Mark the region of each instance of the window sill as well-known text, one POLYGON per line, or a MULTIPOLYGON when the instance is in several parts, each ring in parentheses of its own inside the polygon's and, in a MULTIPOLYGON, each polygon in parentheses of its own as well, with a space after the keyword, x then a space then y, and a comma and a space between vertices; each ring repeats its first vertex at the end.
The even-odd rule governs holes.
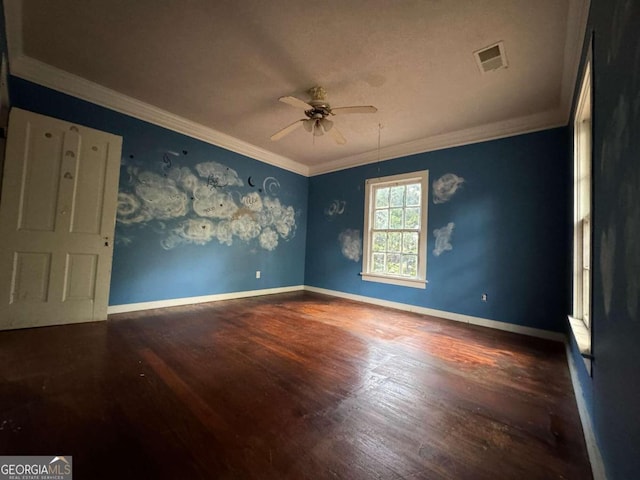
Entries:
POLYGON ((591 351, 591 333, 582 320, 569 316, 568 317, 572 333, 584 362, 585 366, 590 377, 592 373, 592 363, 593 357, 591 351))
POLYGON ((413 288, 426 289, 426 280, 409 279, 398 277, 394 277, 371 274, 365 273, 360 274, 364 281, 368 281, 382 283, 390 284, 409 287, 413 288))
POLYGON ((589 357, 591 356, 591 335, 589 330, 581 319, 577 319, 571 316, 568 316, 569 321, 572 332, 577 345, 581 355, 589 357))

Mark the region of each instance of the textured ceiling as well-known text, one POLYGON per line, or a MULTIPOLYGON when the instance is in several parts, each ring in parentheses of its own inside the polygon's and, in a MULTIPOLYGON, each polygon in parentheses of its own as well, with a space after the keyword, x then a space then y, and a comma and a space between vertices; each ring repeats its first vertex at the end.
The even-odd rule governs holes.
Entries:
MULTIPOLYGON (((292 169, 314 173, 377 159, 378 134, 384 158, 558 125, 566 123, 582 36, 576 14, 585 11, 581 0, 432 0, 400 1, 384 0, 305 2, 298 0, 260 1, 158 0, 5 0, 13 74, 47 83, 46 67, 36 74, 13 57, 60 70, 193 123, 222 135, 220 144, 235 143, 255 149, 255 158, 289 161, 292 169), (277 101, 279 96, 294 95, 307 100, 306 90, 315 85, 325 86, 331 106, 374 105, 380 110, 374 114, 339 115, 332 118, 348 142, 340 147, 328 136, 314 137, 301 128, 275 143, 268 138, 276 131, 302 117, 303 111, 277 101), (503 40, 510 67, 481 75, 472 52, 503 40)), ((58 88, 73 93, 73 86, 58 88)), ((109 99, 96 102, 109 106, 109 99)))

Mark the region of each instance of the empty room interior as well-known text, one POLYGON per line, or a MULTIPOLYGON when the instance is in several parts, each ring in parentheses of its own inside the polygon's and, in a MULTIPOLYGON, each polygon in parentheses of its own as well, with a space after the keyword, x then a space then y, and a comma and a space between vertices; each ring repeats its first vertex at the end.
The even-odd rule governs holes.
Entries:
POLYGON ((640 362, 636 341, 640 341, 640 4, 635 0, 295 1, 1 0, 0 150, 0 478, 12 459, 47 455, 80 478, 345 479, 640 479, 640 362))

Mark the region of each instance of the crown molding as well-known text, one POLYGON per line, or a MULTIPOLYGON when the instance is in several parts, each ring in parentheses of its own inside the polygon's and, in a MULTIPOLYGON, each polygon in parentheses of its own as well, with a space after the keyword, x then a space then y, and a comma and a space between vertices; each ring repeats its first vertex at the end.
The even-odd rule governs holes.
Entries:
POLYGON ((128 96, 24 55, 11 58, 11 74, 18 77, 133 117, 183 134, 269 164, 303 175, 308 176, 310 170, 307 166, 283 156, 275 154, 223 133, 128 96))
POLYGON ((310 167, 309 175, 313 176, 355 167, 386 160, 422 153, 498 139, 567 125, 560 110, 552 110, 541 113, 494 123, 429 137, 383 148, 379 152, 375 150, 310 167))
POLYGON ((558 109, 528 116, 434 136, 387 147, 377 151, 371 151, 312 166, 308 166, 291 159, 260 148, 236 138, 122 94, 24 55, 22 41, 22 0, 3 0, 7 30, 10 74, 119 112, 204 141, 269 164, 306 176, 318 175, 377 162, 421 153, 497 139, 567 125, 569 121, 590 7, 590 0, 569 0, 567 16, 567 26, 564 50, 564 65, 558 109))
POLYGON ((448 148, 498 139, 558 127, 565 126, 569 123, 578 72, 582 56, 582 52, 590 8, 590 0, 569 0, 564 53, 563 71, 559 105, 558 109, 537 114, 430 137, 384 148, 379 151, 371 151, 310 167, 309 176, 318 175, 386 160, 448 148))

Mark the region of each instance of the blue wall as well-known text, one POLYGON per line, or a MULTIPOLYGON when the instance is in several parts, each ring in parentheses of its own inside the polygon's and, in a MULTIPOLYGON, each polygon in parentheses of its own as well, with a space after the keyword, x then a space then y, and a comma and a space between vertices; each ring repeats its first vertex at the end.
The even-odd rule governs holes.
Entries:
POLYGON ((561 128, 537 133, 421 154, 318 176, 310 178, 306 268, 305 283, 311 286, 383 299, 537 328, 560 331, 564 330, 569 301, 570 187, 571 183, 567 128, 561 128), (428 286, 425 290, 363 281, 359 276, 362 266, 361 258, 341 252, 345 236, 361 238, 364 218, 364 179, 427 169, 430 176, 430 198, 428 210, 427 267, 428 286), (447 174, 455 174, 459 186, 449 201, 435 203, 432 195, 434 183, 447 174), (445 227, 450 223, 454 224, 449 250, 434 253, 435 243, 434 230, 445 227), (481 302, 482 293, 488 293, 488 302, 481 302))
MULTIPOLYGON (((566 128, 423 154, 306 179, 302 177, 13 77, 10 95, 15 106, 122 135, 124 143, 120 191, 125 195, 116 232, 111 304, 116 304, 303 284, 552 330, 562 330, 562 320, 570 308, 570 206, 571 171, 566 128), (363 222, 363 185, 366 178, 429 168, 432 182, 450 172, 465 180, 449 202, 429 205, 428 272, 429 285, 424 291, 363 282, 358 275, 362 262, 353 260, 363 222), (204 221, 207 242, 200 240, 181 222, 204 219, 191 210, 184 216, 160 219, 147 208, 140 222, 131 221, 136 211, 126 201, 146 179, 180 181, 171 170, 180 167, 197 173, 196 165, 213 161, 235 172, 229 186, 221 186, 223 174, 214 175, 215 190, 229 195, 241 209, 242 198, 254 192, 284 219, 275 249, 262 248, 259 237, 245 239, 215 234, 204 221), (435 257, 433 230, 454 222, 450 249, 435 257), (289 229, 288 207, 294 209, 295 229, 289 229), (254 277, 258 268, 265 276, 258 282, 254 277), (479 300, 483 292, 489 295, 487 304, 479 300)), ((610 480, 638 478, 640 434, 640 357, 637 353, 640 336, 640 82, 640 44, 636 30, 640 22, 640 3, 628 0, 592 0, 587 38, 594 32, 594 78, 593 349, 595 357, 592 378, 584 370, 574 343, 570 344, 610 480)), ((272 218, 262 223, 277 232, 272 218)), ((0 46, 4 50, 4 21, 0 46)), ((197 177, 209 183, 209 174, 197 177)))
MULTIPOLYGON (((595 358, 592 367, 592 377, 587 376, 581 361, 577 362, 582 383, 607 471, 610 480, 640 478, 640 358, 638 354, 640 338, 640 39, 638 32, 640 21, 640 2, 624 0, 592 0, 586 46, 593 32, 594 41, 593 62, 594 85, 593 128, 593 262, 592 349, 595 358)), ((572 344, 574 357, 578 349, 572 344)))
POLYGON ((304 282, 304 267, 308 178, 293 173, 54 91, 17 78, 11 77, 12 105, 123 136, 123 148, 110 301, 114 305, 298 285, 304 282), (256 279, 255 270, 261 270, 262 278, 256 279))

